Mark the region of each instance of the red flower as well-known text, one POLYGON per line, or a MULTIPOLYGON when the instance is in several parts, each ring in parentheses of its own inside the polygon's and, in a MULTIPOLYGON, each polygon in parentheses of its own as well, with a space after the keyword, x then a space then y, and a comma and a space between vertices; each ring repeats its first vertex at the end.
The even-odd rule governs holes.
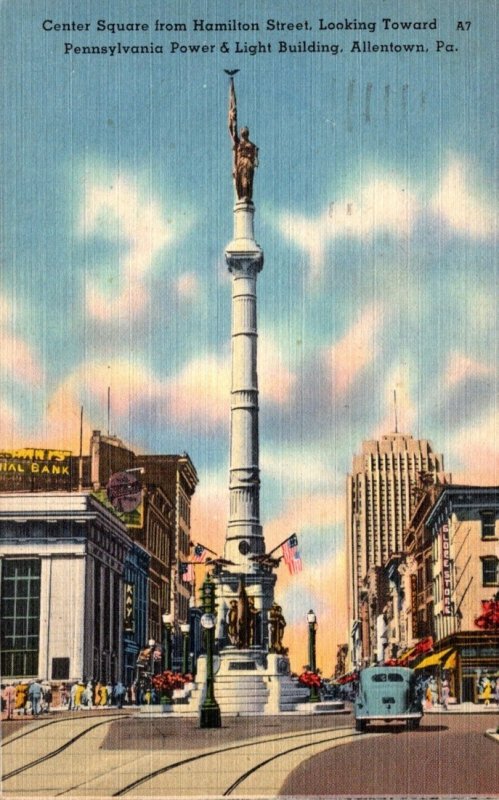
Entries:
POLYGON ((320 676, 316 673, 310 671, 306 671, 301 674, 298 679, 299 683, 305 686, 309 687, 313 686, 320 687, 321 683, 320 676))

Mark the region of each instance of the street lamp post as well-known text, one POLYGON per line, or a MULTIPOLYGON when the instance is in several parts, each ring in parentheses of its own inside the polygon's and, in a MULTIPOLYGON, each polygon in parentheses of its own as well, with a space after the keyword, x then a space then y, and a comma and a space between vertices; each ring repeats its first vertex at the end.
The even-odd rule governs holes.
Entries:
POLYGON ((181 623, 180 628, 182 635, 182 672, 184 675, 188 673, 189 669, 189 641, 190 627, 189 623, 181 623))
POLYGON ((151 679, 154 674, 154 653, 156 641, 152 638, 148 640, 148 644, 150 649, 150 669, 151 679))
POLYGON ((162 616, 162 620, 164 625, 164 644, 163 648, 164 670, 167 671, 171 671, 172 667, 172 638, 171 638, 173 622, 173 614, 165 612, 162 616))
POLYGON ((221 727, 221 722, 220 709, 214 695, 213 653, 215 618, 215 585, 208 574, 203 584, 202 589, 202 607, 204 612, 201 618, 201 624, 205 632, 206 652, 206 690, 205 699, 201 707, 200 716, 200 728, 216 728, 221 727))
MULTIPOLYGON (((312 609, 307 613, 307 618, 309 629, 309 659, 310 669, 312 673, 316 674, 316 631, 317 625, 316 616, 312 609)), ((310 702, 318 702, 320 698, 319 697, 317 686, 313 683, 310 690, 310 702)))

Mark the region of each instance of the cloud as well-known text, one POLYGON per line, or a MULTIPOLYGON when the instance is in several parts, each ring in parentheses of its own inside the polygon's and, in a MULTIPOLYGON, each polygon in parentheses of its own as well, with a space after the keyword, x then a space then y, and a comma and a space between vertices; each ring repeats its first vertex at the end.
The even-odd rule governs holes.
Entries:
POLYGON ((451 154, 437 188, 431 196, 426 196, 420 188, 410 192, 404 178, 378 177, 358 185, 349 196, 337 199, 313 218, 290 212, 281 214, 277 220, 277 226, 283 237, 299 248, 308 256, 312 286, 322 278, 327 250, 334 240, 344 237, 364 238, 378 232, 385 232, 400 239, 408 239, 427 208, 453 233, 481 239, 493 239, 497 228, 497 211, 486 199, 479 196, 470 165, 466 161, 451 154))
POLYGON ((451 388, 471 378, 479 378, 492 376, 494 374, 492 368, 485 365, 469 357, 462 353, 456 351, 450 354, 449 361, 444 377, 444 384, 447 388, 451 388))
POLYGON ((208 354, 191 360, 178 375, 168 379, 165 383, 165 391, 167 399, 168 412, 174 422, 180 422, 195 418, 201 418, 207 422, 213 424, 228 423, 230 402, 230 361, 227 355, 208 354))
POLYGON ((86 305, 88 314, 102 322, 111 321, 120 317, 141 314, 150 299, 143 283, 161 251, 179 236, 179 228, 167 221, 159 204, 150 197, 149 193, 141 192, 131 179, 119 175, 111 186, 91 183, 86 188, 80 226, 81 235, 87 240, 94 238, 104 239, 114 245, 116 252, 112 264, 99 264, 99 279, 88 275, 86 281, 86 305), (115 276, 114 260, 119 265, 119 280, 115 276), (103 288, 106 281, 111 284, 103 288))
POLYGON ((4 294, 0 294, 0 324, 5 325, 11 320, 13 312, 13 304, 11 300, 4 294))
POLYGON ((327 247, 336 239, 342 237, 363 237, 371 235, 377 231, 389 232, 395 236, 405 238, 410 234, 419 210, 419 204, 414 194, 409 192, 402 181, 378 178, 357 187, 350 198, 342 198, 334 202, 316 218, 308 218, 301 215, 289 213, 281 215, 278 221, 278 226, 283 236, 293 243, 308 255, 310 264, 310 278, 314 284, 322 275, 327 247))
POLYGON ((380 305, 367 306, 360 310, 357 320, 341 339, 325 351, 324 357, 326 369, 330 376, 333 394, 336 399, 344 397, 361 372, 373 363, 377 356, 379 347, 378 342, 379 333, 384 323, 384 308, 380 305))
POLYGON ((175 287, 177 294, 180 299, 191 301, 198 299, 200 295, 200 283, 198 278, 195 273, 191 272, 181 274, 175 283, 175 287))
POLYGON ((267 522, 265 526, 265 536, 267 548, 271 548, 275 546, 287 536, 294 532, 300 533, 302 529, 312 528, 319 529, 343 524, 345 519, 345 499, 343 494, 311 491, 303 491, 293 497, 288 499, 280 514, 267 522))
POLYGON ((199 473, 199 484, 193 499, 191 517, 191 535, 193 540, 199 542, 220 554, 223 552, 229 511, 229 472, 227 464, 226 470, 216 472, 208 471, 199 473))
POLYGON ((461 428, 449 443, 449 463, 460 463, 460 469, 452 469, 453 482, 457 483, 495 486, 499 485, 499 409, 494 408, 491 412, 461 428))
POLYGON ((34 353, 30 345, 20 338, 9 334, 5 332, 0 332, 0 369, 5 376, 9 376, 11 380, 33 386, 37 386, 41 383, 43 376, 43 372, 38 358, 34 353))
POLYGON ((486 200, 479 197, 477 191, 473 185, 473 177, 470 165, 452 155, 448 164, 441 178, 440 183, 430 203, 430 207, 438 218, 448 226, 454 232, 473 238, 487 239, 495 236, 496 226, 496 212, 486 200))
POLYGON ((258 372, 259 392, 261 400, 277 404, 283 404, 290 401, 296 382, 296 377, 285 365, 280 345, 273 334, 264 331, 258 334, 258 372))
POLYGON ((2 439, 1 443, 2 447, 7 448, 10 442, 14 446, 19 446, 19 437, 17 433, 18 427, 18 416, 13 408, 3 400, 0 400, 0 430, 2 433, 2 439))

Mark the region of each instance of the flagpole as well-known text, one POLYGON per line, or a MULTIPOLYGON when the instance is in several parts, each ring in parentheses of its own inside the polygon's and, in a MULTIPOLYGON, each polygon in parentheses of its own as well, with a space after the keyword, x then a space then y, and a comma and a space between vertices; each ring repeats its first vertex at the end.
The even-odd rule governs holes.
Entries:
MULTIPOLYGON (((218 559, 219 555, 216 552, 207 547, 201 543, 199 542, 196 543, 201 546, 205 550, 210 553, 211 553, 217 557, 218 559)), ((201 562, 193 562, 196 563, 203 563, 201 562)))
POLYGON ((293 537, 291 536, 295 536, 298 534, 294 533, 293 533, 284 540, 270 551, 267 555, 267 556, 271 556, 272 554, 273 553, 281 547, 293 537))

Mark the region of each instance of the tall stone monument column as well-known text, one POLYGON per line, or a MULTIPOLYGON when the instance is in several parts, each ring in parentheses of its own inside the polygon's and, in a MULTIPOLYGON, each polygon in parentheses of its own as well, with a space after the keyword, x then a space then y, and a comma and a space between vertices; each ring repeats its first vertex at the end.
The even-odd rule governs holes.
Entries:
MULTIPOLYGON (((216 694, 222 713, 276 713, 291 709, 308 695, 308 690, 296 686, 291 679, 287 651, 282 643, 285 621, 281 608, 274 602, 275 568, 278 562, 265 555, 265 545, 260 518, 259 496, 260 492, 257 357, 257 314, 256 291, 257 277, 263 266, 263 252, 255 240, 253 223, 255 210, 252 199, 254 171, 258 164, 258 148, 250 141, 248 128, 237 129, 237 108, 232 72, 230 79, 229 110, 229 130, 233 144, 233 175, 236 198, 234 209, 234 236, 225 249, 226 262, 232 277, 232 368, 229 496, 230 506, 223 559, 216 561, 213 575, 216 586, 217 619, 215 634, 218 650, 215 660, 216 694)), ((206 676, 205 658, 198 660, 198 683, 206 676)))
POLYGON ((258 164, 258 148, 249 140, 249 131, 245 126, 238 132, 236 100, 233 79, 231 75, 229 97, 229 131, 232 141, 235 204, 233 209, 234 229, 233 238, 225 249, 226 262, 232 277, 232 359, 229 506, 229 514, 224 552, 225 565, 217 573, 221 603, 218 631, 220 644, 231 647, 238 646, 235 642, 244 642, 264 650, 268 644, 269 612, 273 602, 273 589, 276 578, 270 566, 261 564, 257 557, 265 554, 265 546, 260 518, 259 494, 260 490, 259 455, 257 352, 257 277, 263 266, 263 253, 254 236, 254 220, 255 208, 252 200, 254 172, 258 164), (230 637, 228 631, 229 612, 240 602, 241 590, 246 595, 251 609, 252 632, 238 631, 236 636, 233 622, 230 637))
POLYGON ((232 376, 231 399, 230 474, 229 491, 230 507, 224 558, 234 561, 238 566, 238 571, 251 572, 256 569, 256 562, 249 560, 252 555, 264 553, 265 548, 260 521, 259 492, 260 488, 259 465, 257 348, 257 324, 256 287, 257 275, 263 265, 263 252, 254 239, 253 226, 254 207, 252 201, 238 200, 234 209, 234 239, 227 247, 225 253, 227 265, 232 275, 232 376))

